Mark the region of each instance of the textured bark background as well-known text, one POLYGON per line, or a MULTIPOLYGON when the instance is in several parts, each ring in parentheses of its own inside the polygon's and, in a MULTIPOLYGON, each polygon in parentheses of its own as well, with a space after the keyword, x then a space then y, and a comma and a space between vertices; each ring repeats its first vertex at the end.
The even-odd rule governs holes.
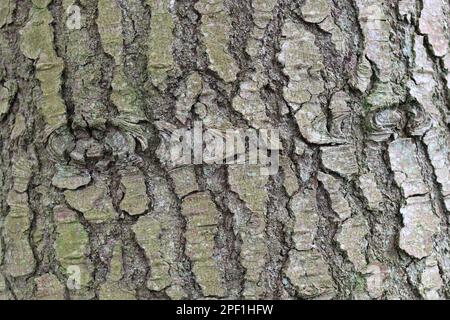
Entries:
POLYGON ((449 177, 450 69, 449 31, 450 1, 444 0, 81 0, 0 0, 0 206, 0 297, 4 299, 132 299, 179 298, 312 299, 437 299, 450 297, 449 177), (278 128, 282 142, 281 165, 278 175, 260 176, 257 166, 202 165, 171 167, 168 162, 168 133, 201 120, 205 128, 278 128), (79 270, 81 281, 79 290, 70 282, 79 270), (76 8, 80 8, 81 28, 76 27, 76 8))

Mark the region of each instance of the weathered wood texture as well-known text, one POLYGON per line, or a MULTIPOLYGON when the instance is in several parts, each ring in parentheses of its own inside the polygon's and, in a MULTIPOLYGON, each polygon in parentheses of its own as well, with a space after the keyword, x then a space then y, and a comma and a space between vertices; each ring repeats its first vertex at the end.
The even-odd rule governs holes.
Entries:
POLYGON ((450 152, 450 2, 444 0, 0 0, 0 299, 196 299, 200 298, 275 299, 450 299, 450 152), (166 130, 192 126, 195 121, 202 121, 204 128, 279 128, 282 147, 279 173, 261 177, 256 166, 200 165, 169 167, 166 130), (70 283, 79 274, 79 289, 70 283))

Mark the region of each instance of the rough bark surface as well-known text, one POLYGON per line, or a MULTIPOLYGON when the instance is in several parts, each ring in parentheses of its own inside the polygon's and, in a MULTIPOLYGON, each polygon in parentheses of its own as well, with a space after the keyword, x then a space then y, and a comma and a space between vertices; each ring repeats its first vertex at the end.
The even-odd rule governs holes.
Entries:
POLYGON ((219 298, 252 299, 450 299, 450 48, 450 1, 444 0, 48 0, 0 0, 0 299, 183 299, 219 298), (167 131, 190 126, 201 120, 205 128, 279 128, 282 145, 279 173, 271 176, 259 176, 257 166, 207 164, 175 167, 168 165, 167 131), (82 278, 77 289, 70 284, 75 269, 82 278), (70 24, 77 13, 77 7, 81 18, 79 29, 70 24))

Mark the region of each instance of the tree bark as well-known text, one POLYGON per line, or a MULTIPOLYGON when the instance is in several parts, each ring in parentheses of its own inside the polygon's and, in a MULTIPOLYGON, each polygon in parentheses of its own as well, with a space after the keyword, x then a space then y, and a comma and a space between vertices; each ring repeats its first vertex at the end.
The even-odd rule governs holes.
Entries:
POLYGON ((0 299, 445 299, 450 297, 450 240, 449 233, 450 193, 450 32, 450 2, 446 0, 244 0, 2 0, 0 4, 0 240, 0 299), (174 131, 192 128, 197 123, 217 133, 231 129, 280 130, 279 171, 271 175, 261 174, 261 164, 189 163, 174 165, 170 160, 174 131))

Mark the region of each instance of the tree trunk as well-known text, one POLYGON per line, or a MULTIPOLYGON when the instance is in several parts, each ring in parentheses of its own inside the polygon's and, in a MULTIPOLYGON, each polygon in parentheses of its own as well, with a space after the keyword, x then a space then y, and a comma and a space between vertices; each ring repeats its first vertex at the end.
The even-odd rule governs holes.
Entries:
MULTIPOLYGON (((450 244, 448 216, 450 212, 450 49, 450 2, 446 0, 139 0, 0 0, 0 133, 1 137, 0 172, 0 297, 4 299, 224 299, 444 299, 450 297, 450 244), (263 174, 263 162, 235 164, 236 152, 206 162, 205 157, 215 138, 226 136, 230 129, 279 132, 280 146, 270 144, 268 156, 279 155, 279 170, 263 174), (201 125, 203 159, 173 163, 173 151, 180 143, 173 135, 201 125)), ((252 148, 248 142, 244 154, 252 148)))

